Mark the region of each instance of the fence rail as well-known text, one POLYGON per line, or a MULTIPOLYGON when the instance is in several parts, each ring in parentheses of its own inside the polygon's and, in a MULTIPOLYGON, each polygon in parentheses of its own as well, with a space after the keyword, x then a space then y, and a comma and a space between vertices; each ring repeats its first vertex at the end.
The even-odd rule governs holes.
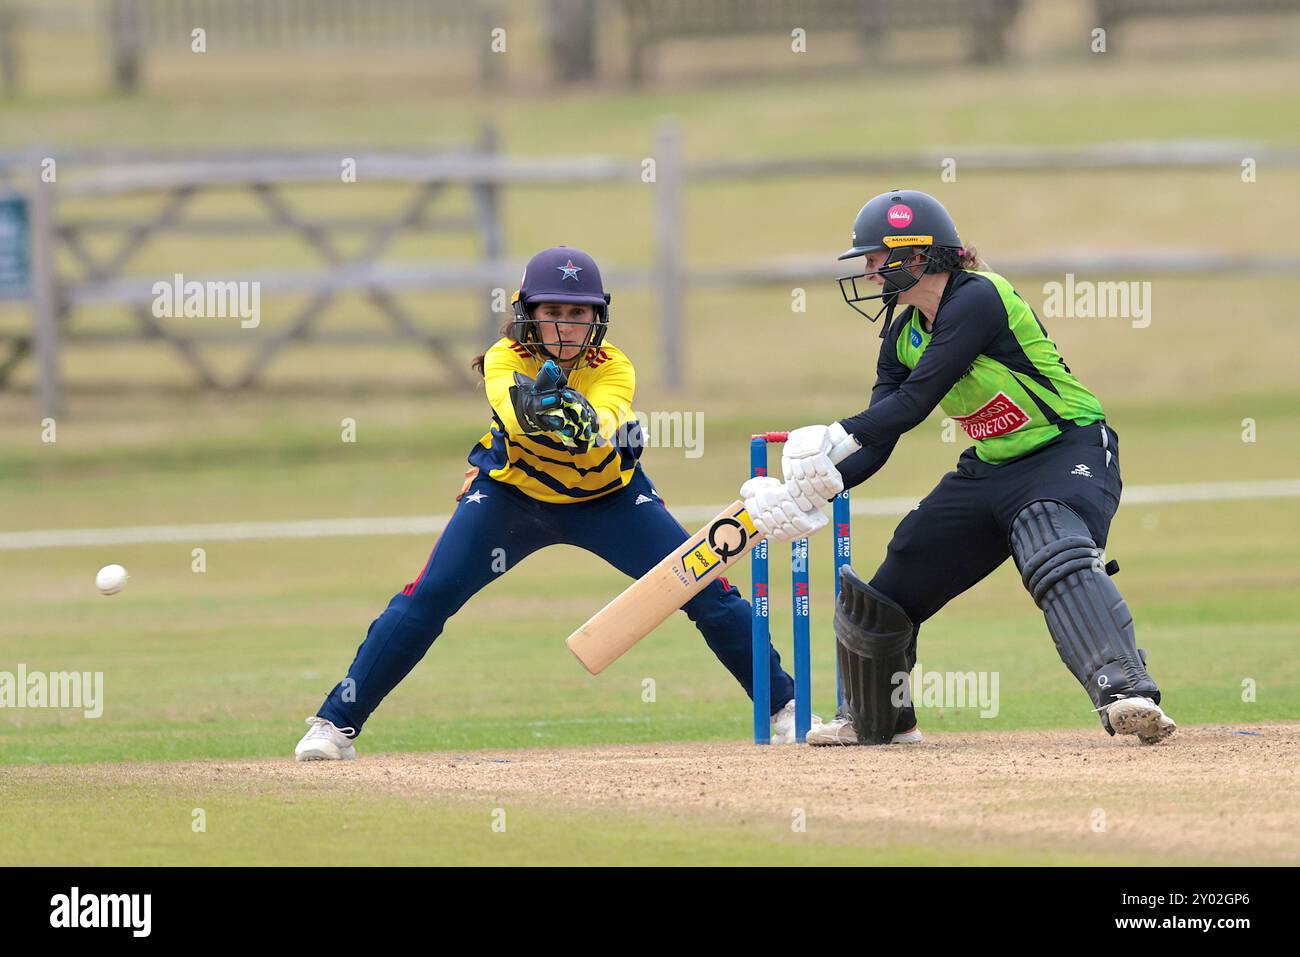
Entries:
MULTIPOLYGON (((521 185, 566 186, 621 182, 654 190, 650 252, 644 265, 605 264, 603 271, 613 285, 652 291, 664 385, 675 390, 686 382, 685 296, 690 289, 831 280, 847 268, 827 253, 716 267, 693 267, 682 261, 687 192, 694 186, 778 177, 815 177, 910 172, 937 174, 954 158, 962 171, 1033 171, 1201 168, 1236 173, 1245 157, 1280 168, 1300 168, 1300 148, 1252 142, 1192 141, 1101 144, 1081 147, 963 148, 856 157, 817 157, 685 162, 677 124, 663 120, 655 131, 653 181, 644 181, 642 161, 605 157, 536 160, 498 155, 495 132, 484 130, 478 146, 429 155, 418 151, 366 152, 355 156, 360 181, 409 194, 395 215, 312 216, 289 205, 281 192, 288 187, 311 187, 340 181, 340 153, 153 156, 140 153, 60 158, 58 186, 36 177, 40 158, 0 153, 0 178, 19 179, 30 201, 32 332, 8 337, 10 355, 0 358, 0 386, 28 355, 38 360, 40 404, 47 414, 60 405, 59 350, 63 344, 114 345, 134 340, 168 342, 208 388, 243 388, 257 383, 276 356, 297 343, 424 343, 450 383, 468 381, 448 335, 424 328, 395 297, 398 293, 481 291, 486 305, 476 347, 490 342, 502 317, 486 308, 489 290, 510 289, 523 264, 506 253, 499 197, 504 188, 521 185), (234 329, 177 330, 151 315, 153 284, 172 277, 132 274, 126 269, 140 247, 165 235, 264 235, 278 232, 301 239, 320 257, 321 269, 265 268, 239 274, 267 294, 308 294, 285 328, 261 330, 252 360, 234 380, 222 379, 202 355, 202 343, 250 341, 234 329), (412 262, 393 259, 387 251, 397 234, 413 230, 453 230, 477 236, 479 257, 456 262, 412 262), (319 331, 317 321, 338 295, 360 291, 388 322, 389 330, 319 331), (187 219, 194 197, 216 190, 238 191, 254 198, 261 215, 187 219), (159 197, 159 208, 146 217, 61 209, 65 199, 84 207, 98 199, 138 194, 159 197), (78 330, 72 318, 80 309, 123 306, 136 322, 131 332, 78 330), (429 211, 451 188, 465 188, 473 200, 468 216, 429 211), (364 236, 361 252, 344 256, 334 237, 349 232, 364 236), (56 251, 80 266, 79 272, 55 271, 56 251), (106 255, 102 240, 115 237, 118 246, 106 255)), ((1300 276, 1300 256, 1235 248, 1219 251, 1199 245, 1185 249, 1055 250, 1036 255, 997 257, 997 269, 1017 276, 1059 276, 1067 272, 1154 276, 1196 274, 1213 271, 1300 276)), ((186 275, 186 281, 230 281, 227 276, 186 275)))
POLYGON ((1037 172, 1071 172, 1115 169, 1218 168, 1239 166, 1245 158, 1284 167, 1300 167, 1300 147, 1269 144, 1253 141, 1194 140, 1120 142, 1073 146, 1029 146, 1015 147, 955 146, 945 150, 924 150, 887 154, 820 157, 779 157, 699 162, 688 167, 686 174, 691 182, 715 180, 801 176, 852 176, 861 174, 907 171, 928 171, 936 174, 953 164, 958 171, 1037 172))

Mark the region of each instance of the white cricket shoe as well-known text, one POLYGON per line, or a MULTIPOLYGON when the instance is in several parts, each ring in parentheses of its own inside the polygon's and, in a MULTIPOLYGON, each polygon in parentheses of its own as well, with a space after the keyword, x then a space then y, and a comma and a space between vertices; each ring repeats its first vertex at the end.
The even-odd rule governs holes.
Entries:
MULTIPOLYGON (((771 744, 792 744, 796 742, 796 729, 795 702, 793 699, 772 716, 771 744)), ((810 739, 813 732, 822 726, 822 719, 814 713, 811 717, 811 729, 808 734, 810 739)))
MULTIPOLYGON (((816 746, 859 746, 857 734, 850 719, 846 717, 838 717, 830 722, 821 725, 809 733, 806 740, 808 744, 816 746)), ((907 744, 923 742, 923 737, 918 725, 914 725, 910 730, 896 733, 891 740, 890 744, 907 744)))
MULTIPOLYGON (((295 749, 295 760, 300 761, 333 760, 354 760, 357 754, 349 736, 335 726, 330 721, 319 716, 313 716, 305 720, 311 728, 298 743, 295 749)), ((347 731, 355 731, 349 727, 347 731)))
POLYGON ((1176 730, 1176 723, 1162 711, 1159 705, 1147 697, 1135 696, 1120 699, 1108 705, 1105 714, 1106 720, 1117 735, 1127 735, 1136 734, 1143 744, 1155 744, 1168 737, 1176 730))

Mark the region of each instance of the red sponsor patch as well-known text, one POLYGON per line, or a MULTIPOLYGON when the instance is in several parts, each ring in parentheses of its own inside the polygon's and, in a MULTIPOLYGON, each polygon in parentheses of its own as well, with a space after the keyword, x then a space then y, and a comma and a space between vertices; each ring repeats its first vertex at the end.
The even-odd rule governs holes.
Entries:
POLYGON ((955 418, 972 439, 979 440, 992 438, 1011 433, 1029 423, 1031 417, 1004 393, 1000 392, 975 412, 969 415, 955 418))

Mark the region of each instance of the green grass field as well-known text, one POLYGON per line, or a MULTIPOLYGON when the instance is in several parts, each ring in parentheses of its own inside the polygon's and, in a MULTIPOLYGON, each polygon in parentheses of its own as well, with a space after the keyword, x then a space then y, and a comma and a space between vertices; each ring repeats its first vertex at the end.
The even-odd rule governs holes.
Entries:
MULTIPOLYGON (((279 778, 264 761, 237 784, 220 782, 223 763, 284 758, 390 595, 418 573, 433 542, 418 535, 0 551, 0 671, 103 671, 105 713, 4 709, 0 735, 0 863, 699 863, 1103 863, 1130 858, 1110 847, 932 831, 883 841, 863 819, 793 840, 780 818, 635 805, 581 804, 541 794, 520 804, 508 839, 487 829, 483 802, 449 792, 336 786, 327 776, 279 778), (124 594, 105 600, 92 587, 97 567, 122 562, 133 576, 124 594), (321 825, 347 818, 339 846, 313 843, 321 825), (189 833, 191 807, 213 811, 208 834, 189 833), (150 762, 187 762, 183 780, 150 762), (206 572, 191 570, 194 547, 206 548, 206 572)), ((44 36, 32 90, 0 108, 0 139, 7 147, 413 145, 469 140, 485 118, 500 125, 507 153, 647 155, 658 116, 678 116, 691 158, 898 151, 1002 143, 1083 144, 1135 139, 1232 138, 1295 146, 1293 60, 1275 51, 1248 57, 1033 57, 1004 67, 872 80, 840 72, 632 91, 612 85, 584 92, 528 91, 517 76, 506 95, 453 86, 440 96, 423 65, 403 60, 285 63, 160 60, 156 82, 134 100, 99 93, 88 43, 44 36), (874 96, 914 102, 883 127, 874 96)), ((54 443, 42 442, 29 364, 0 395, 0 531, 438 514, 450 512, 468 449, 486 427, 483 396, 437 391, 428 358, 408 352, 319 348, 286 354, 258 395, 200 395, 163 347, 68 349, 63 360, 71 395, 54 443), (340 421, 356 419, 358 442, 340 442, 340 421)), ((526 561, 455 616, 426 659, 378 711, 358 745, 363 754, 744 742, 750 704, 680 615, 598 679, 587 676, 562 639, 626 583, 598 559, 563 546, 526 561)), ((1048 326, 1074 371, 1099 394, 1120 437, 1126 486, 1300 478, 1297 277, 1203 275, 1153 279, 1153 323, 1058 318, 1048 326)), ((1292 498, 1122 506, 1108 547, 1169 709, 1184 726, 1259 725, 1300 715, 1296 595, 1300 593, 1300 517, 1292 498)), ((829 285, 808 289, 808 312, 793 314, 785 286, 691 293, 686 390, 666 391, 648 296, 616 291, 614 340, 638 361, 638 408, 703 415, 704 454, 651 448, 643 460, 670 506, 729 502, 746 474, 748 433, 845 416, 866 403, 877 338, 829 285)), ((1267 168, 1249 185, 1235 168, 1111 173, 967 173, 951 184, 909 177, 941 197, 987 260, 1063 248, 1300 253, 1292 222, 1300 172, 1267 168)), ((1000 713, 921 709, 921 726, 941 744, 952 734, 1097 731, 1085 697, 1059 662, 1040 615, 1008 566, 924 626, 919 655, 924 669, 1000 673, 1000 713)), ((838 254, 860 203, 892 182, 827 178, 692 186, 684 258, 697 268, 793 254, 838 254)), ((511 256, 559 241, 587 246, 602 262, 637 263, 650 255, 651 196, 632 187, 513 190, 505 202, 511 256)), ((145 248, 133 270, 214 272, 313 262, 305 247, 280 239, 236 243, 186 237, 145 248)), ((936 415, 903 440, 891 464, 856 497, 922 496, 960 454, 936 415)), ((830 541, 812 542, 815 710, 833 710, 830 541)), ((464 361, 477 351, 478 306, 467 298, 403 297, 432 328, 460 330, 464 361)), ((292 193, 304 209, 341 215, 395 200, 335 188, 292 193)), ((854 519, 854 565, 874 569, 897 518, 854 519)), ((773 557, 773 634, 789 661, 788 581, 780 548, 773 557)), ((471 257, 467 241, 398 243, 399 258, 471 257)), ((376 322, 357 299, 344 299, 328 322, 349 328, 376 322)), ((243 198, 218 195, 195 208, 208 216, 242 210, 243 198)), ((1042 307, 1042 281, 1009 276, 1034 308, 1042 307)), ((0 329, 27 323, 18 305, 0 303, 0 329)), ((88 328, 124 328, 121 314, 90 315, 88 328)), ((283 322, 294 301, 269 308, 263 334, 283 322)), ((96 206, 97 213, 138 212, 141 200, 96 206)), ((223 369, 241 359, 234 349, 215 353, 223 369)), ((747 566, 731 577, 746 592, 747 566)))

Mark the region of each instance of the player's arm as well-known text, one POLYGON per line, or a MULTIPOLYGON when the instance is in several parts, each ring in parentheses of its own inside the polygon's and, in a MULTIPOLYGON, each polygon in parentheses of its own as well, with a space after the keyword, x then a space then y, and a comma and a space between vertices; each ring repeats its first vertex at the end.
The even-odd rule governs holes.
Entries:
MULTIPOLYGON (((783 454, 783 470, 789 492, 802 507, 819 506, 847 486, 838 465, 857 455, 849 468, 856 485, 882 466, 900 436, 923 421, 978 357, 1008 325, 1005 308, 995 290, 971 283, 947 304, 936 322, 932 338, 917 364, 895 388, 893 382, 878 383, 881 392, 873 391, 873 401, 864 412, 828 426, 811 426, 791 432, 783 454)), ((892 353, 892 362, 897 362, 895 345, 882 351, 882 360, 892 353)), ((896 343, 895 333, 886 342, 896 343)))
MULTIPOLYGON (((809 426, 791 431, 783 449, 782 466, 786 487, 793 499, 805 510, 817 509, 844 489, 858 486, 881 468, 893 452, 897 439, 878 444, 866 443, 849 434, 842 423, 836 422, 828 426, 809 426)), ((897 338, 904 323, 898 322, 882 342, 877 362, 877 375, 870 401, 871 408, 887 400, 899 390, 911 371, 897 358, 897 338)))
POLYGON ((518 371, 513 373, 513 384, 509 391, 510 402, 517 422, 525 435, 547 435, 576 453, 586 452, 593 444, 596 414, 585 398, 575 390, 569 387, 566 374, 554 360, 547 360, 534 379, 518 371))
POLYGON ((525 435, 528 431, 517 416, 511 390, 515 387, 514 373, 526 374, 527 370, 523 358, 507 347, 498 344, 489 349, 485 355, 483 372, 485 393, 496 418, 500 421, 509 435, 525 435))
MULTIPOLYGON (((851 489, 863 483, 883 467, 892 453, 897 443, 896 439, 883 444, 866 444, 836 464, 844 488, 851 489)), ((877 364, 877 378, 872 390, 869 407, 874 406, 894 394, 908 377, 910 370, 897 358, 897 339, 902 323, 898 323, 892 335, 882 341, 877 364)))
POLYGON ((594 446, 605 446, 618 443, 617 432, 632 416, 632 404, 635 388, 635 371, 629 359, 619 351, 610 347, 604 351, 605 357, 585 386, 585 394, 565 382, 558 388, 558 411, 564 418, 564 425, 557 430, 562 441, 575 451, 584 452, 594 446))
POLYGON ((592 427, 583 425, 586 419, 595 420, 594 410, 584 409, 586 402, 582 396, 565 388, 565 375, 552 363, 547 363, 534 379, 528 375, 528 368, 524 358, 508 347, 498 344, 487 351, 484 360, 484 386, 486 395, 495 415, 509 435, 551 434, 571 448, 585 447, 581 436, 592 427))
POLYGON ((635 371, 631 361, 619 350, 610 348, 605 351, 610 358, 596 369, 596 376, 584 397, 591 407, 597 419, 596 428, 600 444, 611 443, 617 430, 631 418, 636 384, 635 371))
POLYGON ((985 292, 973 284, 961 290, 971 292, 950 302, 940 316, 931 339, 915 368, 895 390, 857 415, 841 420, 840 425, 864 446, 888 444, 923 421, 980 355, 989 348, 998 334, 1008 327, 1005 309, 995 291, 985 292))

